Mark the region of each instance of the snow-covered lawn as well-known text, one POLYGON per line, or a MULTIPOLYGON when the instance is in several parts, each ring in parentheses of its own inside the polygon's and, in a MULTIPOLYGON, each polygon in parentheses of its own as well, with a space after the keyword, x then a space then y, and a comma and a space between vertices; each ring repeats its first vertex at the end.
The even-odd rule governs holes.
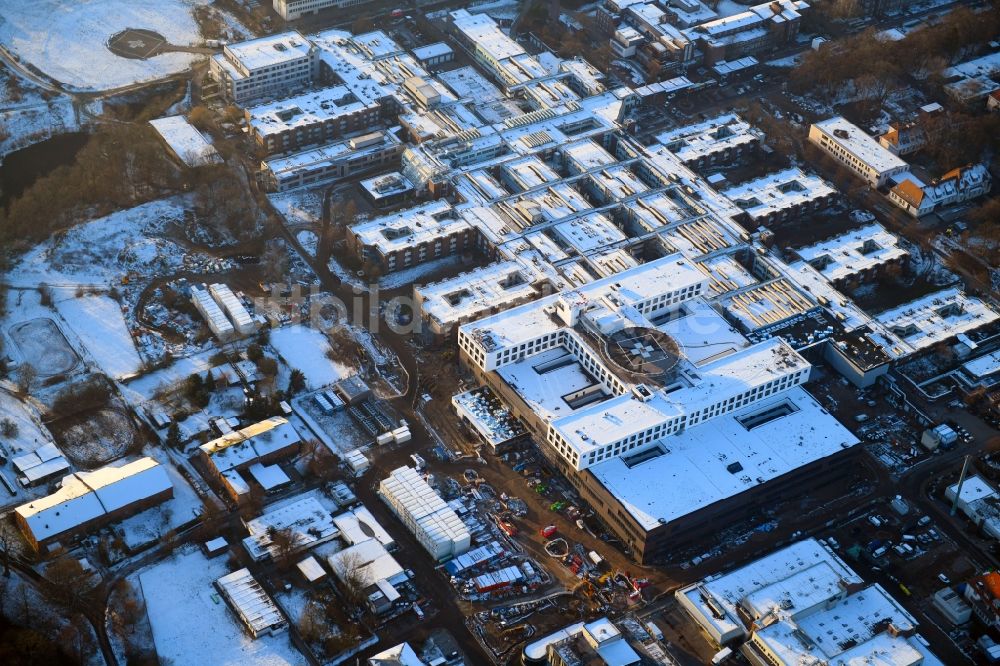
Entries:
POLYGON ((143 60, 125 58, 114 55, 106 46, 110 37, 127 28, 153 30, 175 45, 194 45, 203 42, 191 10, 194 6, 208 4, 208 0, 36 0, 7 0, 0 4, 0 42, 24 62, 31 64, 52 78, 78 90, 102 90, 126 86, 136 82, 155 80, 186 69, 203 56, 187 53, 166 53, 143 60))
POLYGON ((198 261, 208 262, 210 258, 192 254, 175 242, 165 237, 171 225, 183 223, 186 200, 182 197, 170 197, 113 213, 71 228, 63 236, 45 241, 26 253, 10 272, 7 279, 12 286, 35 287, 42 281, 54 286, 73 286, 121 287, 123 278, 129 272, 151 275, 166 275, 198 261))
POLYGON ((48 429, 42 424, 39 412, 35 405, 24 402, 6 390, 13 387, 0 385, 0 421, 9 421, 14 424, 17 434, 9 437, 3 437, 4 445, 14 456, 33 451, 40 447, 53 441, 48 429))
POLYGON ((49 138, 57 134, 75 131, 80 128, 71 102, 68 97, 60 96, 48 102, 40 100, 30 103, 21 103, 0 109, 0 127, 3 127, 6 137, 0 140, 0 158, 12 152, 49 138))
POLYGON ((290 368, 301 370, 305 376, 308 387, 313 389, 328 385, 351 373, 350 368, 327 358, 326 354, 330 347, 324 334, 319 331, 300 324, 274 329, 270 335, 270 344, 290 368))
POLYGON ((73 297, 56 303, 56 307, 67 323, 81 340, 99 367, 110 377, 119 378, 130 376, 138 372, 141 367, 141 360, 137 352, 118 303, 106 295, 93 295, 89 294, 78 298, 73 297))
POLYGON ((211 349, 204 352, 190 356, 176 359, 171 365, 149 373, 128 382, 121 386, 123 397, 135 407, 139 407, 146 403, 154 400, 156 394, 160 388, 165 388, 187 378, 192 374, 205 372, 211 367, 210 358, 216 353, 217 349, 211 349))
POLYGON ((305 664, 307 660, 290 644, 287 632, 251 640, 212 583, 230 572, 225 556, 207 560, 195 547, 188 547, 171 558, 143 571, 139 577, 158 657, 176 664, 210 663, 217 666, 277 666, 305 664))

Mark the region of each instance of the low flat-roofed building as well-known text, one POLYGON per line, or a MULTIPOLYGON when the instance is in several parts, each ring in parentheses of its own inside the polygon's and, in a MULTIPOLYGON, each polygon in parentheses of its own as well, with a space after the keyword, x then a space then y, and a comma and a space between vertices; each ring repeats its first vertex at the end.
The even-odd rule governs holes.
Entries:
POLYGON ((471 543, 471 536, 468 529, 459 517, 412 467, 399 467, 379 483, 379 495, 413 534, 424 548, 437 560, 447 559, 468 550, 471 543))
POLYGON ((414 189, 412 183, 398 171, 363 180, 359 184, 368 199, 377 206, 390 206, 402 202, 414 189))
POLYGON ((762 143, 764 138, 761 132, 735 114, 725 114, 691 125, 684 126, 657 135, 656 140, 688 166, 695 169, 733 163, 753 154, 762 143))
POLYGON ((961 334, 973 331, 997 320, 1000 315, 982 300, 967 295, 955 286, 930 294, 877 315, 876 320, 913 350, 919 351, 961 334))
POLYGON ((446 42, 437 42, 425 46, 414 48, 411 52, 418 62, 425 67, 436 67, 454 60, 455 54, 452 48, 446 42))
POLYGON ((891 178, 909 170, 908 164, 883 146, 860 128, 840 116, 836 116, 816 123, 810 126, 809 140, 863 178, 874 188, 880 188, 889 184, 891 178))
MULTIPOLYGON (((957 508, 988 536, 994 539, 1000 539, 1000 493, 979 476, 970 476, 963 481, 957 504, 957 508)), ((952 503, 958 493, 958 482, 946 488, 945 499, 952 503)))
POLYGON ((722 191, 722 194, 734 202, 754 223, 765 224, 786 220, 800 215, 806 212, 822 210, 829 205, 837 194, 835 188, 815 174, 807 174, 797 167, 793 167, 748 181, 722 191))
POLYGON ((372 538, 352 545, 329 556, 327 562, 336 577, 341 583, 359 587, 367 597, 367 602, 372 611, 377 614, 383 614, 391 610, 395 603, 403 597, 396 587, 406 582, 409 578, 405 570, 377 539, 372 538))
POLYGON ((233 500, 239 502, 248 496, 249 488, 239 473, 257 463, 267 466, 297 453, 301 445, 301 438, 292 424, 282 417, 272 417, 258 423, 227 434, 200 446, 200 453, 204 466, 210 477, 220 485, 233 500))
POLYGON ((371 129, 379 122, 381 106, 376 100, 359 98, 348 86, 339 85, 303 93, 297 96, 247 108, 245 112, 247 126, 255 142, 269 154, 286 152, 329 141, 349 134, 371 129))
POLYGON ((173 486, 164 468, 154 459, 145 457, 134 461, 117 465, 109 465, 90 472, 81 471, 64 477, 60 488, 50 495, 33 500, 16 508, 14 512, 15 519, 27 539, 36 549, 60 539, 75 537, 114 521, 120 520, 157 505, 173 497, 173 486))
POLYGON ((256 639, 263 635, 273 635, 287 628, 287 621, 275 602, 248 570, 243 568, 219 578, 215 581, 215 585, 252 637, 256 639))
POLYGON ((898 245, 898 238, 877 223, 870 223, 862 227, 833 237, 812 245, 796 249, 794 253, 807 262, 833 284, 841 286, 868 281, 876 277, 880 271, 889 266, 905 265, 910 253, 898 245))
POLYGON ((571 666, 586 664, 597 666, 630 666, 642 663, 651 657, 636 640, 608 618, 602 617, 589 622, 577 622, 531 642, 523 648, 521 661, 525 666, 536 665, 571 666))
POLYGON ((486 386, 453 396, 452 403, 460 420, 474 430, 485 443, 489 445, 495 454, 502 452, 512 444, 526 435, 525 429, 500 400, 486 386))
POLYGON ((396 545, 394 540, 365 506, 359 506, 353 509, 335 516, 333 520, 340 532, 340 538, 349 545, 353 545, 374 538, 388 550, 394 550, 396 545))
POLYGON ((269 158, 261 163, 261 170, 265 185, 269 191, 285 191, 301 187, 323 184, 382 170, 388 167, 397 166, 405 147, 392 130, 375 132, 359 137, 346 139, 286 156, 269 158))
POLYGON ((188 166, 193 167, 222 162, 222 158, 210 141, 181 115, 175 115, 156 119, 149 121, 151 126, 155 129, 174 156, 188 166))
POLYGON ((330 512, 325 509, 314 496, 292 498, 279 504, 268 508, 267 512, 256 518, 244 523, 249 535, 243 539, 244 548, 254 561, 260 561, 282 555, 283 546, 275 542, 273 536, 275 532, 287 532, 291 540, 290 552, 299 552, 339 536, 340 532, 330 512))
POLYGON ((867 663, 877 660, 887 663, 923 664, 930 666, 942 664, 916 632, 916 620, 878 584, 869 585, 827 547, 811 538, 795 543, 727 573, 714 575, 677 591, 675 595, 681 606, 719 646, 739 647, 752 665, 790 666, 806 663, 867 663))

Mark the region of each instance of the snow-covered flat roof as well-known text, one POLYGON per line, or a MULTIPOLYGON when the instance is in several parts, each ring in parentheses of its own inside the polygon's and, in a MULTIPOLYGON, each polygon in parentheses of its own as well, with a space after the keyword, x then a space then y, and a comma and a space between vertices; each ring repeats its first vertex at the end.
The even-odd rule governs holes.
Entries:
POLYGON ((424 46, 415 48, 411 51, 416 59, 422 61, 426 61, 430 59, 449 55, 454 53, 451 47, 445 42, 437 42, 424 46))
POLYGON ((460 32, 470 41, 496 61, 524 54, 524 49, 515 41, 503 32, 492 18, 485 14, 473 14, 464 9, 460 9, 450 13, 454 28, 460 32))
POLYGON ((661 440, 659 444, 665 453, 629 468, 625 458, 615 458, 589 467, 590 471, 622 504, 637 521, 647 529, 652 529, 662 522, 670 522, 719 501, 724 500, 813 462, 835 454, 857 443, 858 439, 825 410, 804 389, 794 388, 786 393, 725 416, 708 421, 661 440), (788 413, 750 429, 741 422, 754 424, 746 418, 773 410, 778 414, 788 413), (662 492, 665 486, 671 487, 670 493, 662 492))
POLYGON ((327 574, 315 557, 310 556, 297 563, 296 567, 309 582, 314 582, 321 579, 327 574))
POLYGON ((495 308, 500 308, 528 300, 536 294, 535 275, 519 261, 510 260, 496 263, 439 282, 421 286, 417 291, 421 313, 444 325, 470 320, 495 308))
POLYGON ((821 564, 825 564, 845 581, 856 585, 863 583, 862 579, 831 551, 811 537, 793 544, 724 574, 712 576, 678 591, 678 595, 686 596, 687 608, 698 613, 698 621, 711 627, 716 631, 724 635, 735 630, 744 631, 737 608, 745 597, 769 585, 821 564))
POLYGON ((269 508, 267 512, 258 517, 245 523, 249 536, 243 540, 244 547, 254 560, 259 560, 268 555, 274 556, 278 551, 271 537, 273 531, 291 530, 295 550, 302 550, 335 537, 340 533, 331 514, 312 496, 297 496, 269 508))
POLYGON ((375 110, 379 108, 377 100, 358 97, 351 89, 343 85, 339 85, 308 92, 293 97, 251 107, 247 109, 249 126, 258 134, 265 137, 286 132, 316 124, 330 122, 367 110, 375 110))
POLYGON ((835 188, 815 174, 807 174, 797 167, 793 167, 745 182, 721 192, 753 218, 766 217, 786 209, 798 207, 836 194, 835 188))
POLYGON ((377 248, 383 254, 429 242, 437 238, 443 238, 465 229, 471 228, 467 221, 455 213, 448 201, 438 200, 352 226, 351 231, 363 245, 377 248))
POLYGON ((907 163, 884 147, 874 138, 855 125, 839 115, 813 124, 822 131, 829 139, 859 160, 879 173, 904 170, 908 167, 907 163))
POLYGON ((386 548, 393 548, 395 544, 394 540, 366 507, 360 506, 333 517, 333 521, 340 531, 342 539, 351 545, 374 538, 386 548))
POLYGON ((221 162, 222 158, 208 139, 181 115, 175 115, 149 121, 151 125, 163 139, 178 158, 188 165, 192 167, 221 162))
POLYGON ((878 266, 907 256, 908 252, 899 246, 897 237, 875 222, 863 227, 794 251, 805 261, 808 262, 829 280, 836 281, 849 278, 878 266))
POLYGON ((963 369, 973 377, 980 379, 990 376, 1000 371, 1000 351, 984 355, 963 364, 963 369))
POLYGON ((329 565, 337 577, 342 580, 349 575, 355 576, 366 586, 376 584, 380 581, 386 581, 393 585, 399 584, 408 578, 403 568, 378 540, 371 538, 350 546, 331 555, 327 559, 329 565))
POLYGON ((248 70, 252 71, 262 68, 282 64, 302 58, 308 57, 311 46, 310 42, 297 31, 288 31, 255 39, 227 45, 224 50, 248 70))
POLYGON ((1000 315, 980 299, 969 296, 955 287, 930 294, 877 315, 876 319, 914 349, 920 350, 955 336, 981 327, 998 319, 1000 315))
POLYGON ((759 142, 764 137, 759 131, 735 114, 724 114, 698 123, 681 127, 657 135, 656 140, 685 162, 693 161, 705 156, 737 146, 759 142))

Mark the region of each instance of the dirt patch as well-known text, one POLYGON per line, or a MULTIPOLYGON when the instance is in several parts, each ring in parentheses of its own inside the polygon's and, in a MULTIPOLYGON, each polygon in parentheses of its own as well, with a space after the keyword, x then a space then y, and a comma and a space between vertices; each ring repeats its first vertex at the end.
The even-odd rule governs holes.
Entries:
POLYGON ((107 406, 66 417, 50 424, 50 428, 60 449, 78 467, 90 469, 102 466, 122 456, 137 444, 140 437, 126 409, 121 405, 114 403, 107 406))
POLYGON ((54 321, 49 318, 38 318, 10 327, 9 333, 25 362, 33 366, 39 377, 50 377, 70 372, 76 367, 80 359, 54 321))

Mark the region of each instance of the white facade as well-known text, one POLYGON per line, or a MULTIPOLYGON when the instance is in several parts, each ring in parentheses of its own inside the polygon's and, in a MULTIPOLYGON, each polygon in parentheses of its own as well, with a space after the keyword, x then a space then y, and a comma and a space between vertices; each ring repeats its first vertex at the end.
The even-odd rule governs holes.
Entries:
POLYGON ((191 291, 192 302, 195 307, 204 318, 212 333, 219 339, 224 341, 234 337, 236 330, 208 291, 193 285, 191 291))
POLYGON ((228 286, 224 284, 217 283, 209 286, 209 291, 214 300, 231 321, 236 332, 240 335, 247 335, 256 331, 256 323, 245 307, 228 286))
POLYGON ((218 82, 222 96, 234 104, 242 105, 255 100, 279 98, 310 85, 316 77, 318 65, 317 50, 307 39, 297 32, 291 31, 225 46, 223 53, 214 55, 210 60, 210 72, 213 79, 218 82))
POLYGON ((404 524, 408 527, 425 549, 437 560, 446 559, 467 551, 471 543, 471 537, 466 527, 459 517, 413 468, 401 467, 392 471, 389 477, 381 481, 379 488, 380 495, 404 524))
POLYGON ((809 140, 863 178, 874 188, 884 187, 891 177, 909 170, 907 163, 880 144, 877 140, 843 118, 838 116, 810 125, 809 140))
POLYGON ((273 8, 285 21, 291 21, 317 13, 323 10, 334 8, 338 9, 366 4, 371 0, 273 0, 273 8))

